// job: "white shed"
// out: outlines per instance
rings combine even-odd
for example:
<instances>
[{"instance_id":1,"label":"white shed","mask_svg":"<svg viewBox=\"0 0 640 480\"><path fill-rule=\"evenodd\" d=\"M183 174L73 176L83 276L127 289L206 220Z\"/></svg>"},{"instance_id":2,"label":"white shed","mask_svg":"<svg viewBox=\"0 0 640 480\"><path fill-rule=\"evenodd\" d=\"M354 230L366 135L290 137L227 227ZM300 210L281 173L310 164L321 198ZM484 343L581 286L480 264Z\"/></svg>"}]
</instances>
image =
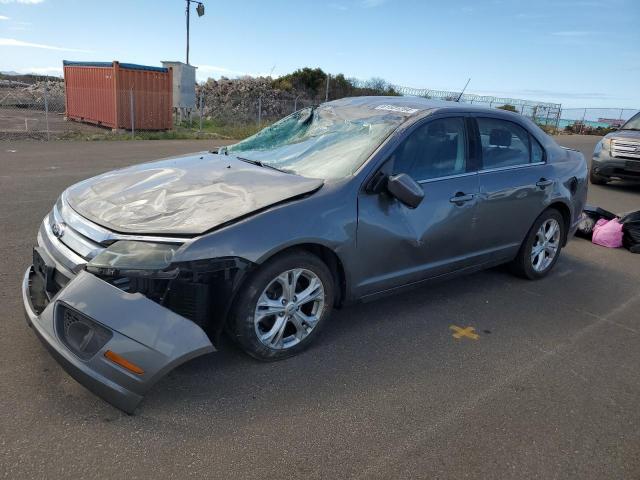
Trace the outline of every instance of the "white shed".
<instances>
[{"instance_id":1,"label":"white shed","mask_svg":"<svg viewBox=\"0 0 640 480\"><path fill-rule=\"evenodd\" d=\"M173 107L179 109L184 109L188 111L192 110L196 108L196 95L195 90L196 80L195 73L197 67L177 61L162 61L162 65L167 68L171 66L173 73Z\"/></svg>"}]
</instances>

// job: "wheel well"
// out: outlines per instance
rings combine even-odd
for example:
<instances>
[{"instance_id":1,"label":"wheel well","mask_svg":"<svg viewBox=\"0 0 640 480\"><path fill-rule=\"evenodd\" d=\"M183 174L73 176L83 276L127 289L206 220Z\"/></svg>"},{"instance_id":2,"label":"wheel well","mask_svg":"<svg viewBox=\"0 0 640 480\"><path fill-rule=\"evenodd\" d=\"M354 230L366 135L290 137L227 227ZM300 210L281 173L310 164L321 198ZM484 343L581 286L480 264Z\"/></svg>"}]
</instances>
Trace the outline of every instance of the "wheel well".
<instances>
[{"instance_id":1,"label":"wheel well","mask_svg":"<svg viewBox=\"0 0 640 480\"><path fill-rule=\"evenodd\" d=\"M548 209L554 209L558 211L562 215L565 225L563 242L562 243L564 247L567 243L568 237L568 233L570 228L571 218L571 213L568 207L564 203L560 202L555 202L548 207Z\"/></svg>"},{"instance_id":2,"label":"wheel well","mask_svg":"<svg viewBox=\"0 0 640 480\"><path fill-rule=\"evenodd\" d=\"M304 243L291 246L283 250L279 251L270 257L277 255L293 250L304 250L320 258L329 268L333 276L336 292L334 304L337 307L341 306L346 296L346 278L343 264L335 252L331 249L321 244L309 243Z\"/></svg>"}]
</instances>

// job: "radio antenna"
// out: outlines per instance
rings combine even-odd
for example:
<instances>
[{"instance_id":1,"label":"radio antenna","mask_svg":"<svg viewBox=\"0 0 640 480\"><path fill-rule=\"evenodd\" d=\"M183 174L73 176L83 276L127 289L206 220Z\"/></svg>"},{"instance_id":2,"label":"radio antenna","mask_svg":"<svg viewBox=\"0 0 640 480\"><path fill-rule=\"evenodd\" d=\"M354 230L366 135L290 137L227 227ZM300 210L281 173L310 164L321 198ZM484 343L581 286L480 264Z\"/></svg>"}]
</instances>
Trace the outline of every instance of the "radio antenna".
<instances>
[{"instance_id":1,"label":"radio antenna","mask_svg":"<svg viewBox=\"0 0 640 480\"><path fill-rule=\"evenodd\" d=\"M456 101L456 102L460 102L460 100L466 89L470 81L470 78L469 78L466 83L462 91L458 97Z\"/></svg>"}]
</instances>

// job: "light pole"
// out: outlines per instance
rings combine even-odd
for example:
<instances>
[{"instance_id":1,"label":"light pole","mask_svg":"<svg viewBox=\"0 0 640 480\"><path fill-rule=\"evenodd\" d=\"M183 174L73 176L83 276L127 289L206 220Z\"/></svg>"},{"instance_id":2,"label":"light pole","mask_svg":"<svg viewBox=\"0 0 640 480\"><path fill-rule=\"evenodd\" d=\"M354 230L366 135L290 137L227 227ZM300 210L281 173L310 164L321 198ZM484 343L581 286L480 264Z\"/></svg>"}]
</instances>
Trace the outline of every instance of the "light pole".
<instances>
[{"instance_id":1,"label":"light pole","mask_svg":"<svg viewBox=\"0 0 640 480\"><path fill-rule=\"evenodd\" d=\"M205 8L203 3L199 1L195 0L186 0L186 64L189 64L189 39L190 17L190 3L197 3L196 11L199 17L203 16L205 12Z\"/></svg>"}]
</instances>

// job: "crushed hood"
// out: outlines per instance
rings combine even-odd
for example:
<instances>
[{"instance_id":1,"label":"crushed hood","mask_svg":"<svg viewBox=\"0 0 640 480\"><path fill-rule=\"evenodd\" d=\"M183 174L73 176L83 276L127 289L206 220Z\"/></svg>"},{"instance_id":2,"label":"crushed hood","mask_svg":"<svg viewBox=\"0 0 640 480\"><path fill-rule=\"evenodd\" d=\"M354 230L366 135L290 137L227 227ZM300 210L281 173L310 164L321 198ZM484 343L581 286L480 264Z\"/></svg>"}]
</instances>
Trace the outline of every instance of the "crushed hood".
<instances>
[{"instance_id":1,"label":"crushed hood","mask_svg":"<svg viewBox=\"0 0 640 480\"><path fill-rule=\"evenodd\" d=\"M282 172L244 162L232 156L203 153L194 155L168 159L134 166L106 173L75 184L65 192L65 199L76 212L94 222L117 232L143 234L196 235L251 213L289 199L315 191L322 186L323 181Z\"/></svg>"}]
</instances>

